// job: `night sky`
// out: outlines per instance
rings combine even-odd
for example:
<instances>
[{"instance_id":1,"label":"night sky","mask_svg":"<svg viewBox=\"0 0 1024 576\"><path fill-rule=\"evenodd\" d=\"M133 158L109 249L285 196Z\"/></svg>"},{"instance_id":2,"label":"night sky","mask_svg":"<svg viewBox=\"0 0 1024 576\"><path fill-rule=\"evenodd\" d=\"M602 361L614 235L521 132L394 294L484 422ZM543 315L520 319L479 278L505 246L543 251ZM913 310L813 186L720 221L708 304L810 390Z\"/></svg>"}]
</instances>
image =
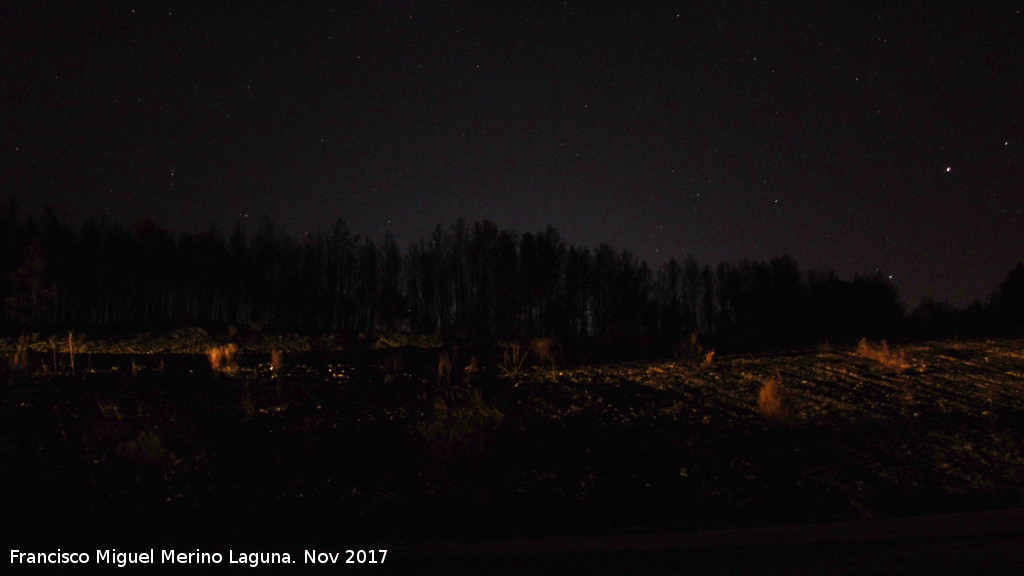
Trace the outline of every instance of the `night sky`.
<instances>
[{"instance_id":1,"label":"night sky","mask_svg":"<svg viewBox=\"0 0 1024 576\"><path fill-rule=\"evenodd\" d=\"M83 2L69 6L0 8L0 192L34 211L48 201L73 222L102 213L127 224L145 216L179 232L268 215L295 238L343 219L354 232L377 239L389 229L403 246L460 217L530 233L551 224L572 244L594 246L603 241L657 264L691 255L704 263L790 255L804 268L833 268L844 277L877 271L891 277L911 306L925 293L960 304L990 295L1024 251L1024 3L923 2L727 2L644 4L625 2L611 9L570 1L537 8L491 2L312 2L283 7L254 2L184 7Z\"/></svg>"}]
</instances>

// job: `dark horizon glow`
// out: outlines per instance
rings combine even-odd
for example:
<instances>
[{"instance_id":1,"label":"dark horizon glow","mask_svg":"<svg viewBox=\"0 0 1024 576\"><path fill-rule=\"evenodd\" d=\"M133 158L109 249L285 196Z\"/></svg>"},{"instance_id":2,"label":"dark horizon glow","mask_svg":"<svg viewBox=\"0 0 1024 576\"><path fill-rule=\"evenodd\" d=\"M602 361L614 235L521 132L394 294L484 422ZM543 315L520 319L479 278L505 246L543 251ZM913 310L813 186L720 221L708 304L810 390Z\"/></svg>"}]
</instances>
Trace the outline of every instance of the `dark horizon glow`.
<instances>
[{"instance_id":1,"label":"dark horizon glow","mask_svg":"<svg viewBox=\"0 0 1024 576\"><path fill-rule=\"evenodd\" d=\"M349 2L290 10L207 6L193 10L107 5L6 8L0 28L4 53L0 141L0 189L32 210L47 201L74 222L102 213L124 223L146 217L174 231L193 231L267 214L289 236L327 228L340 217L355 233L377 239L389 229L402 247L461 217L527 233L552 225L569 244L627 249L653 266L691 255L704 264L790 255L803 268L833 269L845 278L857 273L890 275L911 307L925 294L961 305L992 294L1024 250L1024 16L1019 8L911 2L892 6L767 7L725 3L702 8L668 6L601 8L571 2L537 10L411 2Z\"/></svg>"}]
</instances>

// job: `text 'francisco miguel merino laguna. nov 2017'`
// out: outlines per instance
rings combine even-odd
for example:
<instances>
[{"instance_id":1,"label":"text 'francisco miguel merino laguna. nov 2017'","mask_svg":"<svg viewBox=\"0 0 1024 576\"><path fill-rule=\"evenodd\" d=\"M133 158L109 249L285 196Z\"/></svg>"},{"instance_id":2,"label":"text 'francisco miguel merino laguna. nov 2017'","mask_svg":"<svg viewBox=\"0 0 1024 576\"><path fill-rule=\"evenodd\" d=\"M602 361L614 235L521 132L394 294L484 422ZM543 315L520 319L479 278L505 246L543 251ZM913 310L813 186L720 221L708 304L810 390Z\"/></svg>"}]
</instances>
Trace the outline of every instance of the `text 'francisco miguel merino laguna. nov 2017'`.
<instances>
[{"instance_id":1,"label":"text 'francisco miguel merino laguna. nov 2017'","mask_svg":"<svg viewBox=\"0 0 1024 576\"><path fill-rule=\"evenodd\" d=\"M225 553L196 550L185 552L175 550L121 551L115 549L97 550L93 553L57 550L48 552L34 552L11 550L10 561L12 565L51 564L101 564L122 567L129 565L158 564L230 564L256 566L268 564L290 564L294 563L313 564L382 564L385 560L388 550L346 550L342 552L323 552L315 550L306 550L294 559L290 552L249 552L229 550Z\"/></svg>"}]
</instances>

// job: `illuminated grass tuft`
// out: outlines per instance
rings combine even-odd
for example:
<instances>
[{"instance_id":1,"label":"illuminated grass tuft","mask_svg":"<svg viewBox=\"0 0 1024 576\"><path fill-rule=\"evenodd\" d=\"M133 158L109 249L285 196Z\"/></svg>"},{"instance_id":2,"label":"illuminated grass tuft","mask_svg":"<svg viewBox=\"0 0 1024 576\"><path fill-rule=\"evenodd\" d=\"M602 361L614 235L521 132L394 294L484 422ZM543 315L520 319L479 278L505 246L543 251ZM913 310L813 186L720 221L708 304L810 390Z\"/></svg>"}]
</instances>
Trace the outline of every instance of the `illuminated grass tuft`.
<instances>
[{"instance_id":1,"label":"illuminated grass tuft","mask_svg":"<svg viewBox=\"0 0 1024 576\"><path fill-rule=\"evenodd\" d=\"M212 368L215 372L219 372L231 375L237 371L237 361L238 347L233 342L229 344L210 348L207 354Z\"/></svg>"},{"instance_id":2,"label":"illuminated grass tuft","mask_svg":"<svg viewBox=\"0 0 1024 576\"><path fill-rule=\"evenodd\" d=\"M788 393L785 389L779 376L774 376L763 382L758 397L758 407L761 414L769 423L787 426L793 422L793 412L792 401Z\"/></svg>"},{"instance_id":3,"label":"illuminated grass tuft","mask_svg":"<svg viewBox=\"0 0 1024 576\"><path fill-rule=\"evenodd\" d=\"M859 356L876 361L887 369L897 373L905 371L910 367L905 351L900 349L891 349L885 340L882 340L878 346L873 345L866 340L862 338L858 343L856 351Z\"/></svg>"},{"instance_id":4,"label":"illuminated grass tuft","mask_svg":"<svg viewBox=\"0 0 1024 576\"><path fill-rule=\"evenodd\" d=\"M284 364L284 354L282 350L278 349L271 350L270 368L275 374L280 372L283 368Z\"/></svg>"}]
</instances>

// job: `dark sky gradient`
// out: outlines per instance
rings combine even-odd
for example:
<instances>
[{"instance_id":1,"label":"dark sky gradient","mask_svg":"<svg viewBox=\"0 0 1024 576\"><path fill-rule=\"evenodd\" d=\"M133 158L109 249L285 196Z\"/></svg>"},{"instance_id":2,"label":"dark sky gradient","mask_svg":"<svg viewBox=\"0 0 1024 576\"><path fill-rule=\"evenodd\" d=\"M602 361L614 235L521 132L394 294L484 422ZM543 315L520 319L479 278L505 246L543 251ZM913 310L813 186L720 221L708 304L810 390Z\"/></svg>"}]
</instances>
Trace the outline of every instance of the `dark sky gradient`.
<instances>
[{"instance_id":1,"label":"dark sky gradient","mask_svg":"<svg viewBox=\"0 0 1024 576\"><path fill-rule=\"evenodd\" d=\"M832 268L847 277L857 272L889 274L912 305L925 293L960 304L989 295L1024 251L1024 3L856 2L623 3L613 10L572 2L539 8L505 7L486 2L305 2L289 8L251 3L186 8L85 2L73 7L0 7L3 84L0 88L0 190L32 207L50 201L72 220L105 212L124 223L145 216L175 230L193 230L268 213L283 230L297 236L344 219L354 232L377 238L389 228L404 245L457 218L486 219L524 233L552 225L571 243L592 246L604 240L652 263L692 255L704 263L790 254L805 268Z\"/></svg>"}]
</instances>

